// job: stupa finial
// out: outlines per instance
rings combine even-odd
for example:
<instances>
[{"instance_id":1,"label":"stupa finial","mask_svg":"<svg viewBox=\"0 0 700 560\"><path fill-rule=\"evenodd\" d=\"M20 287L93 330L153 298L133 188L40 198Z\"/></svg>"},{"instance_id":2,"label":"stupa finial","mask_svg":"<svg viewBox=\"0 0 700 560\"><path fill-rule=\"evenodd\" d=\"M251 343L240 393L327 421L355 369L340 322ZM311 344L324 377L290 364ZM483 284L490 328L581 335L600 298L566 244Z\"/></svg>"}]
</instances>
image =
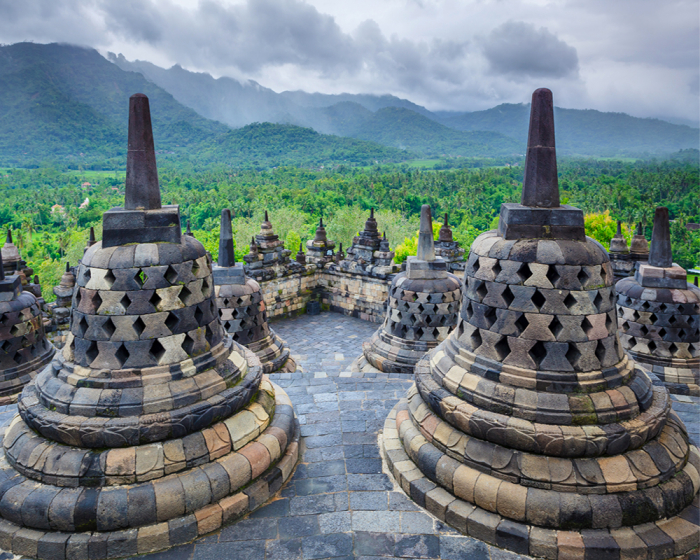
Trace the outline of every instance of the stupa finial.
<instances>
[{"instance_id":1,"label":"stupa finial","mask_svg":"<svg viewBox=\"0 0 700 560\"><path fill-rule=\"evenodd\" d=\"M189 218L186 222L186 235L193 237L194 237L193 234L191 230L191 224Z\"/></svg>"},{"instance_id":2,"label":"stupa finial","mask_svg":"<svg viewBox=\"0 0 700 560\"><path fill-rule=\"evenodd\" d=\"M448 226L449 225L448 220L448 214L447 211L444 215L444 226Z\"/></svg>"},{"instance_id":3,"label":"stupa finial","mask_svg":"<svg viewBox=\"0 0 700 560\"><path fill-rule=\"evenodd\" d=\"M420 226L417 253L417 259L424 261L434 261L435 257L431 210L429 205L421 205Z\"/></svg>"},{"instance_id":4,"label":"stupa finial","mask_svg":"<svg viewBox=\"0 0 700 560\"><path fill-rule=\"evenodd\" d=\"M65 272L68 273L70 272L70 263L67 261L66 263Z\"/></svg>"},{"instance_id":5,"label":"stupa finial","mask_svg":"<svg viewBox=\"0 0 700 560\"><path fill-rule=\"evenodd\" d=\"M672 266L672 255L670 235L669 212L667 207L657 207L655 211L652 238L649 253L649 264L656 267L667 268Z\"/></svg>"},{"instance_id":6,"label":"stupa finial","mask_svg":"<svg viewBox=\"0 0 700 560\"><path fill-rule=\"evenodd\" d=\"M89 246L90 246L94 245L96 241L94 228L95 227L91 226L89 232L89 241L88 239Z\"/></svg>"},{"instance_id":7,"label":"stupa finial","mask_svg":"<svg viewBox=\"0 0 700 560\"><path fill-rule=\"evenodd\" d=\"M235 259L231 221L231 213L229 208L222 210L221 220L218 264L219 267L231 267L235 265Z\"/></svg>"},{"instance_id":8,"label":"stupa finial","mask_svg":"<svg viewBox=\"0 0 700 560\"><path fill-rule=\"evenodd\" d=\"M560 206L555 143L553 105L552 91L544 87L533 92L531 107L528 142L524 174L522 197L522 205L526 206L548 208L555 208Z\"/></svg>"},{"instance_id":9,"label":"stupa finial","mask_svg":"<svg viewBox=\"0 0 700 560\"><path fill-rule=\"evenodd\" d=\"M12 232L11 228L8 228L6 238L6 244L13 244Z\"/></svg>"},{"instance_id":10,"label":"stupa finial","mask_svg":"<svg viewBox=\"0 0 700 560\"><path fill-rule=\"evenodd\" d=\"M161 208L161 202L149 103L148 97L143 94L138 93L130 96L128 135L127 167L125 185L125 209L130 210L152 210Z\"/></svg>"},{"instance_id":11,"label":"stupa finial","mask_svg":"<svg viewBox=\"0 0 700 560\"><path fill-rule=\"evenodd\" d=\"M269 222L269 219L268 212L269 211L265 210L265 214L264 219L265 222Z\"/></svg>"}]
</instances>

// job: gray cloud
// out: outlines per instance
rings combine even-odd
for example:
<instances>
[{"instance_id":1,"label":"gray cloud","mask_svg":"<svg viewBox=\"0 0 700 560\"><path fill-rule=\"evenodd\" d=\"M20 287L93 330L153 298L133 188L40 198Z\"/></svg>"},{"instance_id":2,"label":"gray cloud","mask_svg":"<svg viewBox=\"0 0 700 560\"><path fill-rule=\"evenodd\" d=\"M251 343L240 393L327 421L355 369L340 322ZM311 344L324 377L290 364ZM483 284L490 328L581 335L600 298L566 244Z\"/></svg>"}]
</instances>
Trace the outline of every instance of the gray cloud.
<instances>
[{"instance_id":1,"label":"gray cloud","mask_svg":"<svg viewBox=\"0 0 700 560\"><path fill-rule=\"evenodd\" d=\"M577 50L559 39L546 28L537 28L532 24L523 22L509 21L494 29L483 42L483 51L493 72L500 74L507 74L516 77L541 77L560 78L577 74L579 67Z\"/></svg>"}]
</instances>

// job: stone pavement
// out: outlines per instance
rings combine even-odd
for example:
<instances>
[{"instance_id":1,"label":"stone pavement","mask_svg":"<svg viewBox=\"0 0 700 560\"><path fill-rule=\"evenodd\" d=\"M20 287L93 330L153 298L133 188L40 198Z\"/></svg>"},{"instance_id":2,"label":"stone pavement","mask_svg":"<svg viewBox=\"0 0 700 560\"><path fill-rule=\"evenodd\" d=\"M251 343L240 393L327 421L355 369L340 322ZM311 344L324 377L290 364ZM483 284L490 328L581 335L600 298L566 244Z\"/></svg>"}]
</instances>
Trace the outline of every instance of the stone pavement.
<instances>
[{"instance_id":1,"label":"stone pavement","mask_svg":"<svg viewBox=\"0 0 700 560\"><path fill-rule=\"evenodd\" d=\"M285 389L292 401L302 427L302 458L293 477L274 500L245 519L190 544L140 558L144 560L310 560L329 558L423 558L453 560L515 560L522 557L461 535L412 503L383 470L378 443L378 434L389 411L406 392L412 382L411 375L349 372L349 366L361 352L361 344L371 336L378 325L333 313L275 322L272 327L287 343L302 372L274 374L269 377ZM685 423L695 444L700 442L700 398L673 395L674 408ZM0 425L9 422L17 407L0 407ZM0 553L0 560L13 557Z\"/></svg>"}]
</instances>

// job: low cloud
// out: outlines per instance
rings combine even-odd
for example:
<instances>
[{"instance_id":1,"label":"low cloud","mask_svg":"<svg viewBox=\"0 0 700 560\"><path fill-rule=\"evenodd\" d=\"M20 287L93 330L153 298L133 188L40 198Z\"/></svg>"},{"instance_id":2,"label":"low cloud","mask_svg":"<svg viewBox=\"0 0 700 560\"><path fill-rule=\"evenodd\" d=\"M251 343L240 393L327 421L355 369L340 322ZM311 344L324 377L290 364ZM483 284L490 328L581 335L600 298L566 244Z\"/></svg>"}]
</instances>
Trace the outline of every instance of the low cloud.
<instances>
[{"instance_id":1,"label":"low cloud","mask_svg":"<svg viewBox=\"0 0 700 560\"><path fill-rule=\"evenodd\" d=\"M483 42L483 51L492 72L512 76L517 79L523 77L537 77L562 78L578 74L579 63L576 49L566 44L544 27L537 28L532 24L523 22L509 21L494 29Z\"/></svg>"}]
</instances>

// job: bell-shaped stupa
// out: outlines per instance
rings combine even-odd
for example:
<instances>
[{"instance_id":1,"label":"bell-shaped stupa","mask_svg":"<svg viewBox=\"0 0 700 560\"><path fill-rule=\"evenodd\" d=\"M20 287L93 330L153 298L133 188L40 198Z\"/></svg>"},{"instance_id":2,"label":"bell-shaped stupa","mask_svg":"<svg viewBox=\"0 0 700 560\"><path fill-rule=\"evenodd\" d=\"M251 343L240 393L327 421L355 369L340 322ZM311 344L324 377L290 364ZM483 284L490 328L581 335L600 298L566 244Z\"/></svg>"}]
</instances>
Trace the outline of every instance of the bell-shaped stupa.
<instances>
[{"instance_id":1,"label":"bell-shaped stupa","mask_svg":"<svg viewBox=\"0 0 700 560\"><path fill-rule=\"evenodd\" d=\"M10 404L16 401L24 386L32 380L50 361L55 353L55 347L46 339L40 306L34 294L23 290L19 274L5 275L2 256L0 252L0 405Z\"/></svg>"},{"instance_id":2,"label":"bell-shaped stupa","mask_svg":"<svg viewBox=\"0 0 700 560\"><path fill-rule=\"evenodd\" d=\"M384 278L400 269L397 265L392 264L394 253L390 251L388 243L379 233L378 224L374 216L374 208L370 208L370 217L366 221L363 230L354 238L351 246L344 257L336 260L341 271Z\"/></svg>"},{"instance_id":3,"label":"bell-shaped stupa","mask_svg":"<svg viewBox=\"0 0 700 560\"><path fill-rule=\"evenodd\" d=\"M302 266L295 261L290 261L291 250L284 249L284 243L274 231L267 212L265 210L264 219L261 225L260 233L251 239L249 253L243 257L246 264L245 268L247 275L257 280L269 280L303 270Z\"/></svg>"},{"instance_id":4,"label":"bell-shaped stupa","mask_svg":"<svg viewBox=\"0 0 700 560\"><path fill-rule=\"evenodd\" d=\"M290 475L297 458L298 431L290 402L283 391L266 380L256 355L230 339L220 323L214 293L211 259L200 242L181 234L179 207L161 205L148 99L140 93L130 99L125 207L108 210L103 217L103 239L88 249L79 268L72 308L71 332L63 350L24 390L18 402L19 413L3 433L4 456L0 462L0 540L2 548L17 554L47 559L112 558L132 556L183 544L253 510L273 495Z\"/></svg>"},{"instance_id":5,"label":"bell-shaped stupa","mask_svg":"<svg viewBox=\"0 0 700 560\"><path fill-rule=\"evenodd\" d=\"M292 372L296 370L296 364L284 342L270 328L268 324L264 295L257 281L246 276L242 263L235 263L230 210L226 209L222 211L218 262L213 271L217 304L222 324L234 341L245 346L256 354L262 365L264 373L280 372Z\"/></svg>"},{"instance_id":6,"label":"bell-shaped stupa","mask_svg":"<svg viewBox=\"0 0 700 560\"><path fill-rule=\"evenodd\" d=\"M446 262L450 272L463 271L465 266L464 259L465 249L460 246L454 239L452 230L449 225L449 218L448 213L444 213L444 221L439 231L439 237L435 244L435 251L437 255L443 258Z\"/></svg>"},{"instance_id":7,"label":"bell-shaped stupa","mask_svg":"<svg viewBox=\"0 0 700 560\"><path fill-rule=\"evenodd\" d=\"M325 227L321 217L313 239L306 242L306 261L308 265L315 265L319 268L323 268L327 264L333 262L333 254L335 246L335 242L328 239Z\"/></svg>"},{"instance_id":8,"label":"bell-shaped stupa","mask_svg":"<svg viewBox=\"0 0 700 560\"><path fill-rule=\"evenodd\" d=\"M552 93L541 88L533 94L522 204L502 204L498 231L485 232L472 243L464 278L465 287L459 327L415 367L415 384L390 413L383 430L383 446L388 464L402 488L417 502L461 532L515 552L549 558L667 558L683 554L698 545L697 493L700 488L700 455L674 412L666 388L652 385L649 375L625 355L619 342L612 271L605 248L585 235L582 211L560 204L557 183Z\"/></svg>"},{"instance_id":9,"label":"bell-shaped stupa","mask_svg":"<svg viewBox=\"0 0 700 560\"><path fill-rule=\"evenodd\" d=\"M668 208L658 207L655 213L653 231L648 263L639 263L634 276L619 281L616 285L618 295L617 304L622 345L630 357L653 372L666 385L670 392L700 396L700 288L687 282L687 271L672 262Z\"/></svg>"},{"instance_id":10,"label":"bell-shaped stupa","mask_svg":"<svg viewBox=\"0 0 700 560\"><path fill-rule=\"evenodd\" d=\"M407 270L395 276L390 287L387 312L384 323L363 346L363 354L350 366L352 371L371 372L412 373L415 365L425 354L444 340L457 324L461 293L461 283L457 277L447 272L445 260L435 256L430 207L425 204L421 210L421 216L417 256L408 257Z\"/></svg>"}]
</instances>

